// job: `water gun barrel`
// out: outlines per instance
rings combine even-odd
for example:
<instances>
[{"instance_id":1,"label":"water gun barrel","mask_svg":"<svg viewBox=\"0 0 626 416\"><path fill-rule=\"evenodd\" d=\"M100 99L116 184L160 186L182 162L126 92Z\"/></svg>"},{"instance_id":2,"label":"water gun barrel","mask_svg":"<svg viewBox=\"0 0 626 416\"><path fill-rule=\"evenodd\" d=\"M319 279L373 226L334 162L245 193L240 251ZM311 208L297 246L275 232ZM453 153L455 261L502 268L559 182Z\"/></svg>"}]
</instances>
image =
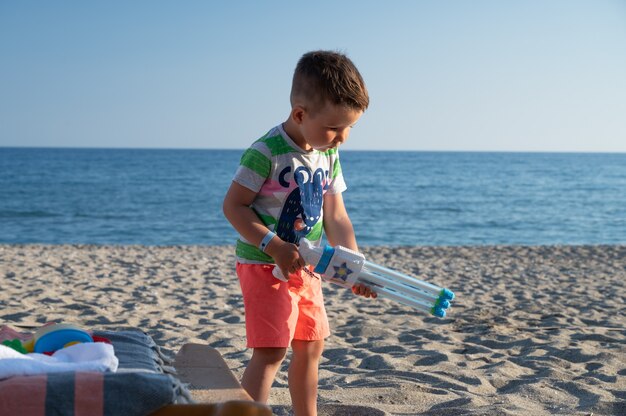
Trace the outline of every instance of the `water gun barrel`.
<instances>
[{"instance_id":1,"label":"water gun barrel","mask_svg":"<svg viewBox=\"0 0 626 416\"><path fill-rule=\"evenodd\" d=\"M439 298L435 294L426 292L417 287L395 281L385 276L373 273L368 269L364 268L359 275L359 280L366 280L374 284L378 287L387 287L403 293L408 296L411 296L425 301L434 303Z\"/></svg>"},{"instance_id":2,"label":"water gun barrel","mask_svg":"<svg viewBox=\"0 0 626 416\"><path fill-rule=\"evenodd\" d=\"M413 308L438 317L445 317L446 313L445 309L449 307L449 303L444 306L440 306L433 302L408 296L400 292L398 292L388 287L379 286L373 282L363 279L362 282L367 285L373 288L377 295L383 298L389 299Z\"/></svg>"},{"instance_id":3,"label":"water gun barrel","mask_svg":"<svg viewBox=\"0 0 626 416\"><path fill-rule=\"evenodd\" d=\"M438 297L442 288L391 269L382 266L368 261L366 261L364 267L373 272L385 276L393 277L396 281L417 287L428 293L432 293L433 296Z\"/></svg>"},{"instance_id":4,"label":"water gun barrel","mask_svg":"<svg viewBox=\"0 0 626 416\"><path fill-rule=\"evenodd\" d=\"M388 268L366 261L361 273L368 273L387 280L391 286L401 291L408 291L418 296L423 297L422 293L434 298L441 303L448 300L448 303L453 300L455 296L453 292L446 288L442 288L416 278Z\"/></svg>"}]
</instances>

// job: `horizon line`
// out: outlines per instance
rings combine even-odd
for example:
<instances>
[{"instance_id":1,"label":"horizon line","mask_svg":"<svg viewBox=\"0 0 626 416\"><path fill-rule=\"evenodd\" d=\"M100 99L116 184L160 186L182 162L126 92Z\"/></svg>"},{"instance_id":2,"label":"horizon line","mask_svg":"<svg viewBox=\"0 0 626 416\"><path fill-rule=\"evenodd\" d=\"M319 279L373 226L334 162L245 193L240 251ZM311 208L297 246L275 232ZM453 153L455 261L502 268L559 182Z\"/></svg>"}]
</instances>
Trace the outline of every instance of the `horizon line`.
<instances>
[{"instance_id":1,"label":"horizon line","mask_svg":"<svg viewBox=\"0 0 626 416\"><path fill-rule=\"evenodd\" d=\"M430 150L408 149L341 149L342 153L349 152L380 152L389 153L400 152L423 153L512 153L547 154L626 154L626 150L611 151L603 150ZM90 146L12 146L0 145L0 149L29 149L33 150L37 149L48 150L126 150L177 151L245 151L247 147L237 148L199 148L190 147L186 148L164 147L112 147Z\"/></svg>"}]
</instances>

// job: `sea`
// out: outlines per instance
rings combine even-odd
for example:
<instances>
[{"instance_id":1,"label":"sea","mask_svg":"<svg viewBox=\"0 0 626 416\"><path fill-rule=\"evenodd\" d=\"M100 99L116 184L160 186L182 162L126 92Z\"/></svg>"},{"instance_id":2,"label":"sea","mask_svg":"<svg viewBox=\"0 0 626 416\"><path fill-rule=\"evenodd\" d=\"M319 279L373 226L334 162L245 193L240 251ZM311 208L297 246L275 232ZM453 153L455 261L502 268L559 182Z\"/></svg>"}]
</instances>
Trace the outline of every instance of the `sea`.
<instances>
[{"instance_id":1,"label":"sea","mask_svg":"<svg viewBox=\"0 0 626 416\"><path fill-rule=\"evenodd\" d=\"M344 199L360 246L382 245L393 246L417 245L440 246L477 245L539 245L626 244L626 154L573 153L402 152L341 150L342 169L348 186ZM233 244L238 235L222 215L222 202L243 150L176 150L56 148L0 148L0 243L13 244L218 245Z\"/></svg>"}]
</instances>

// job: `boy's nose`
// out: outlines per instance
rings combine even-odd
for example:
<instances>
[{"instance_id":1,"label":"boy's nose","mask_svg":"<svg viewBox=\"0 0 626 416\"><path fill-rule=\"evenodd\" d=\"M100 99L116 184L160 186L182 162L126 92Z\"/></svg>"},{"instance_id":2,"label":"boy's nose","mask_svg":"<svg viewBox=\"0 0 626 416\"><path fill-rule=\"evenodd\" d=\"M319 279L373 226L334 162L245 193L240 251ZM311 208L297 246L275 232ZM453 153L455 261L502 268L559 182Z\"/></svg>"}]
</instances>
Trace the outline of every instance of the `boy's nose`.
<instances>
[{"instance_id":1,"label":"boy's nose","mask_svg":"<svg viewBox=\"0 0 626 416\"><path fill-rule=\"evenodd\" d=\"M339 132L338 133L335 139L335 142L342 144L347 139L348 133L346 130Z\"/></svg>"}]
</instances>

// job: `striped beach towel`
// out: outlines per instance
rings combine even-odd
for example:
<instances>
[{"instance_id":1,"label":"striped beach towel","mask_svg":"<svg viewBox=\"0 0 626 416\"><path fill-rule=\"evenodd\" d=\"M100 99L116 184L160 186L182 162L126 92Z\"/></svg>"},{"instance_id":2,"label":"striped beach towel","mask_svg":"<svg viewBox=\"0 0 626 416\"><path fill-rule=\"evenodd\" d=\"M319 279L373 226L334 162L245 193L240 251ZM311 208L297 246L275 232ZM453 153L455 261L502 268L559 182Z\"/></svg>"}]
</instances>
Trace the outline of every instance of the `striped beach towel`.
<instances>
[{"instance_id":1,"label":"striped beach towel","mask_svg":"<svg viewBox=\"0 0 626 416\"><path fill-rule=\"evenodd\" d=\"M0 380L0 415L42 416L57 415L92 416L140 416L147 415L168 404L189 402L189 395L180 382L169 374L168 360L160 351L152 339L141 331L133 330L124 331L95 331L94 334L111 340L120 363L117 373L77 372L68 372L29 376L19 376Z\"/></svg>"}]
</instances>

